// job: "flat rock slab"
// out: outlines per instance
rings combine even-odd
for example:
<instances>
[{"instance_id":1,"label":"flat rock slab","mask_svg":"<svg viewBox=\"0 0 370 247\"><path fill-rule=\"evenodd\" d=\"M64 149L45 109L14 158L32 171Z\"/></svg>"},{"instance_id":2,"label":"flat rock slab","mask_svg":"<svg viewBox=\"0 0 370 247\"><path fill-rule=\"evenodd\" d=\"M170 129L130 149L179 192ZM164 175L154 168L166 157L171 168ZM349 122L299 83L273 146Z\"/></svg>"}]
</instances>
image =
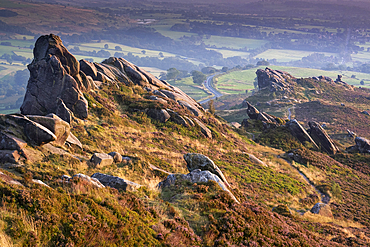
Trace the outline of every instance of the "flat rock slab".
<instances>
[{"instance_id":1,"label":"flat rock slab","mask_svg":"<svg viewBox=\"0 0 370 247\"><path fill-rule=\"evenodd\" d=\"M51 113L46 116L30 115L27 116L29 119L40 124L50 130L55 135L57 139L56 139L55 143L59 145L64 145L65 141L66 141L70 134L70 124L60 118L56 115Z\"/></svg>"},{"instance_id":2,"label":"flat rock slab","mask_svg":"<svg viewBox=\"0 0 370 247\"><path fill-rule=\"evenodd\" d=\"M103 153L96 153L91 157L90 162L97 168L99 168L107 166L112 165L114 161L113 157L107 154Z\"/></svg>"},{"instance_id":3,"label":"flat rock slab","mask_svg":"<svg viewBox=\"0 0 370 247\"><path fill-rule=\"evenodd\" d=\"M104 188L105 186L101 183L100 182L98 179L90 177L84 174L79 174L81 173L77 174L76 174L70 179L67 181L73 180L77 180L79 179L84 181L95 187L100 188Z\"/></svg>"},{"instance_id":4,"label":"flat rock slab","mask_svg":"<svg viewBox=\"0 0 370 247\"><path fill-rule=\"evenodd\" d=\"M2 172L0 172L0 180L7 184L11 185L15 185L22 186L24 185L22 184L18 181L5 174Z\"/></svg>"},{"instance_id":5,"label":"flat rock slab","mask_svg":"<svg viewBox=\"0 0 370 247\"><path fill-rule=\"evenodd\" d=\"M132 191L137 189L141 187L141 185L135 183L124 179L119 177L109 175L100 173L95 173L90 177L98 179L103 185L114 188L119 189L123 189L121 190L128 191L126 190Z\"/></svg>"},{"instance_id":6,"label":"flat rock slab","mask_svg":"<svg viewBox=\"0 0 370 247\"><path fill-rule=\"evenodd\" d=\"M12 135L7 133L0 132L0 150L16 150L20 151L21 150L27 146L27 143L23 140Z\"/></svg>"}]
</instances>

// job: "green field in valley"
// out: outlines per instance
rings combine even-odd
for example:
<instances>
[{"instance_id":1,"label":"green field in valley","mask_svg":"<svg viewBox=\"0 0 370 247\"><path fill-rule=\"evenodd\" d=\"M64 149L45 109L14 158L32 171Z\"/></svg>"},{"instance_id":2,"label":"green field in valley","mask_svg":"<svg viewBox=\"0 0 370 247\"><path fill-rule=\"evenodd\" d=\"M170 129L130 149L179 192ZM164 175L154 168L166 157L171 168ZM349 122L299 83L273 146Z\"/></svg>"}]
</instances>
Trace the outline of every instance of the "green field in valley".
<instances>
[{"instance_id":1,"label":"green field in valley","mask_svg":"<svg viewBox=\"0 0 370 247\"><path fill-rule=\"evenodd\" d=\"M301 58L311 55L309 54L318 53L316 52L304 51L294 50L274 49L269 49L264 52L257 55L253 58L270 59L268 60L275 59L279 62L288 62L294 60L298 60L303 59ZM336 54L334 53L321 53L320 51L320 54L324 54L327 56L332 56L330 55L336 56Z\"/></svg>"},{"instance_id":2,"label":"green field in valley","mask_svg":"<svg viewBox=\"0 0 370 247\"><path fill-rule=\"evenodd\" d=\"M212 35L209 39L205 39L203 40L206 45L215 46L215 48L220 48L239 49L254 49L258 48L267 43L267 41L254 39L249 39L232 37L216 36Z\"/></svg>"},{"instance_id":3,"label":"green field in valley","mask_svg":"<svg viewBox=\"0 0 370 247\"><path fill-rule=\"evenodd\" d=\"M304 77L302 78L312 77L316 76L317 77L321 75L331 77L334 81L338 75L343 75L342 80L346 82L351 85L358 86L366 87L370 87L370 74L363 73L359 72L347 71L328 71L316 69L293 67L275 66L271 65L270 68L275 69L286 71L295 77ZM230 94L239 94L245 92L245 90L249 90L254 89L253 83L256 76L255 72L259 69L263 69L267 66L258 67L246 70L236 71L221 75L217 79L216 88L223 93ZM359 84L361 80L364 80L364 85Z\"/></svg>"},{"instance_id":4,"label":"green field in valley","mask_svg":"<svg viewBox=\"0 0 370 247\"><path fill-rule=\"evenodd\" d=\"M170 80L168 81L170 84L179 88L191 97L197 101L201 100L202 99L206 98L211 95L207 93L203 88L203 86L200 86L196 84L194 84L192 77L188 77L180 80L175 80L177 81Z\"/></svg>"},{"instance_id":5,"label":"green field in valley","mask_svg":"<svg viewBox=\"0 0 370 247\"><path fill-rule=\"evenodd\" d=\"M224 49L208 48L208 50L213 50L218 52L222 54L224 58L232 57L236 56L240 56L241 58L245 58L245 59L249 58L250 53L241 51L230 50Z\"/></svg>"}]
</instances>

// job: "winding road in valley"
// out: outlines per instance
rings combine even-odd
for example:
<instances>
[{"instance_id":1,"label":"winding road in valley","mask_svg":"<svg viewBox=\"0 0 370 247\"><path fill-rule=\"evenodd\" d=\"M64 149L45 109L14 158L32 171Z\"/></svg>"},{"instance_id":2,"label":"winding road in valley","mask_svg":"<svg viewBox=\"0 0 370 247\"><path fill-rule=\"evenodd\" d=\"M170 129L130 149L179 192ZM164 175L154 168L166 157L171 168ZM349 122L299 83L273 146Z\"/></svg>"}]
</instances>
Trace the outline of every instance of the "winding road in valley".
<instances>
[{"instance_id":1,"label":"winding road in valley","mask_svg":"<svg viewBox=\"0 0 370 247\"><path fill-rule=\"evenodd\" d=\"M207 77L207 78L203 84L214 96L210 98L200 101L197 103L201 104L205 103L211 100L222 96L222 93L220 92L216 89L212 87L212 80L214 76L218 75L219 74L214 74L214 75Z\"/></svg>"}]
</instances>

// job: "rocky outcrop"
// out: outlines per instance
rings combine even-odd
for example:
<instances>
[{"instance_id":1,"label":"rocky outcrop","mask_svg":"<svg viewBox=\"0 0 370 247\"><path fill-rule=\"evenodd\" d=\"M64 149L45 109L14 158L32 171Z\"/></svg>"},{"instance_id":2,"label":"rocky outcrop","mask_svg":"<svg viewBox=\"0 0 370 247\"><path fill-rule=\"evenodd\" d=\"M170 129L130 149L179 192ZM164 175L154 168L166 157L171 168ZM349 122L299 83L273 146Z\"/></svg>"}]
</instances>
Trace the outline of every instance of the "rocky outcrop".
<instances>
[{"instance_id":1,"label":"rocky outcrop","mask_svg":"<svg viewBox=\"0 0 370 247\"><path fill-rule=\"evenodd\" d=\"M196 169L189 172L191 173L185 174L172 174L168 176L165 180L157 185L161 188L167 187L173 185L178 181L184 180L193 183L205 183L209 181L213 181L217 182L221 189L227 192L235 202L239 203L239 202L227 187L225 183L216 175L207 170L201 171L200 169Z\"/></svg>"},{"instance_id":2,"label":"rocky outcrop","mask_svg":"<svg viewBox=\"0 0 370 247\"><path fill-rule=\"evenodd\" d=\"M27 117L31 120L40 124L44 126L52 132L56 136L56 140L54 142L59 145L63 145L66 141L68 138L70 134L70 125L56 115L52 113L46 116L42 116L28 115Z\"/></svg>"},{"instance_id":3,"label":"rocky outcrop","mask_svg":"<svg viewBox=\"0 0 370 247\"><path fill-rule=\"evenodd\" d=\"M243 119L242 124L241 122L241 127L247 129L250 125L249 121L247 120L249 119Z\"/></svg>"},{"instance_id":4,"label":"rocky outcrop","mask_svg":"<svg viewBox=\"0 0 370 247\"><path fill-rule=\"evenodd\" d=\"M82 93L86 89L82 82L80 74L80 65L73 55L69 53L67 49L63 46L61 39L57 36L52 34L39 37L35 44L33 62L27 66L30 72L30 78L28 82L27 89L21 109L21 113L25 115L46 115L53 112L66 122L70 123L73 115L83 119L88 117L88 104Z\"/></svg>"},{"instance_id":5,"label":"rocky outcrop","mask_svg":"<svg viewBox=\"0 0 370 247\"><path fill-rule=\"evenodd\" d=\"M184 126L184 127L188 127L192 125L186 121L185 118L176 112L170 109L167 109L168 114L169 112L170 118L171 121Z\"/></svg>"},{"instance_id":6,"label":"rocky outcrop","mask_svg":"<svg viewBox=\"0 0 370 247\"><path fill-rule=\"evenodd\" d=\"M0 163L4 163L17 164L20 159L21 159L21 155L19 151L15 150L0 150Z\"/></svg>"},{"instance_id":7,"label":"rocky outcrop","mask_svg":"<svg viewBox=\"0 0 370 247\"><path fill-rule=\"evenodd\" d=\"M286 125L292 135L296 137L301 143L310 143L317 149L319 149L316 143L315 142L303 127L299 124L297 120L294 119L286 123Z\"/></svg>"},{"instance_id":8,"label":"rocky outcrop","mask_svg":"<svg viewBox=\"0 0 370 247\"><path fill-rule=\"evenodd\" d=\"M90 161L94 167L99 168L107 166L112 165L114 161L113 157L107 154L103 153L96 153L91 157Z\"/></svg>"},{"instance_id":9,"label":"rocky outcrop","mask_svg":"<svg viewBox=\"0 0 370 247\"><path fill-rule=\"evenodd\" d=\"M137 189L141 187L141 185L135 183L121 178L119 177L109 175L100 173L96 173L92 175L91 178L94 178L98 180L105 186L123 190L124 191L128 191L126 190L132 191Z\"/></svg>"},{"instance_id":10,"label":"rocky outcrop","mask_svg":"<svg viewBox=\"0 0 370 247\"><path fill-rule=\"evenodd\" d=\"M358 149L360 153L370 153L370 140L367 139L362 137L356 137L355 140L357 149Z\"/></svg>"},{"instance_id":11,"label":"rocky outcrop","mask_svg":"<svg viewBox=\"0 0 370 247\"><path fill-rule=\"evenodd\" d=\"M0 150L15 150L20 151L27 146L27 143L23 140L16 137L10 134L6 133L0 132Z\"/></svg>"},{"instance_id":12,"label":"rocky outcrop","mask_svg":"<svg viewBox=\"0 0 370 247\"><path fill-rule=\"evenodd\" d=\"M309 131L308 132L317 145L320 146L322 150L330 154L336 154L339 150L339 149L334 143L330 137L322 127L316 122L313 121L308 123L310 127Z\"/></svg>"},{"instance_id":13,"label":"rocky outcrop","mask_svg":"<svg viewBox=\"0 0 370 247\"><path fill-rule=\"evenodd\" d=\"M264 69L266 70L260 69L258 69L256 73L257 75L258 84L258 88L261 89L268 88L270 92L281 91L291 92L293 89L292 82L295 78L286 72L278 70L274 70L269 68Z\"/></svg>"},{"instance_id":14,"label":"rocky outcrop","mask_svg":"<svg viewBox=\"0 0 370 247\"><path fill-rule=\"evenodd\" d=\"M247 113L250 119L258 119L258 117L260 113L257 109L258 108L256 108L247 101L244 103L247 105L248 109L247 108Z\"/></svg>"},{"instance_id":15,"label":"rocky outcrop","mask_svg":"<svg viewBox=\"0 0 370 247\"><path fill-rule=\"evenodd\" d=\"M31 120L25 116L19 115L0 115L0 130L2 134L2 141L3 149L16 150L21 150L21 148L25 146L25 140L28 144L39 146L56 140L58 138L51 131L42 125L35 122Z\"/></svg>"},{"instance_id":16,"label":"rocky outcrop","mask_svg":"<svg viewBox=\"0 0 370 247\"><path fill-rule=\"evenodd\" d=\"M312 212L310 213L318 214L325 217L331 217L332 219L333 215L331 209L329 205L324 203L316 203L310 211Z\"/></svg>"},{"instance_id":17,"label":"rocky outcrop","mask_svg":"<svg viewBox=\"0 0 370 247\"><path fill-rule=\"evenodd\" d=\"M168 99L170 99L176 102L183 107L188 109L196 116L204 116L204 109L193 99L179 89L171 85L164 81L158 79L151 74L129 62L122 58L110 57L99 64L97 63L91 63L84 60L80 60L81 69L86 76L90 77L95 81L102 81L105 83L116 83L114 84L124 83L130 85L134 84L142 87L156 95L166 99L166 100L159 98L152 98L152 100L157 100L163 103Z\"/></svg>"},{"instance_id":18,"label":"rocky outcrop","mask_svg":"<svg viewBox=\"0 0 370 247\"><path fill-rule=\"evenodd\" d=\"M188 170L191 172L195 170L199 169L203 171L209 171L214 174L221 178L221 179L226 185L230 187L230 186L225 177L219 168L215 165L213 161L206 156L201 154L193 153L188 153L184 155L185 162L186 160Z\"/></svg>"}]
</instances>

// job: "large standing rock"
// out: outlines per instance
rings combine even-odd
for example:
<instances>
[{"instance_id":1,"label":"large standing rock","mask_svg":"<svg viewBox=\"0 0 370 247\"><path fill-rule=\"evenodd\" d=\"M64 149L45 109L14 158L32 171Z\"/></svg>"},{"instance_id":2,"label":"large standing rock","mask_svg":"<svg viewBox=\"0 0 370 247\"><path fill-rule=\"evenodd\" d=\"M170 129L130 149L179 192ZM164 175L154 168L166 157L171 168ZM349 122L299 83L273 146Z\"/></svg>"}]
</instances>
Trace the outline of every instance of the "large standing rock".
<instances>
[{"instance_id":1,"label":"large standing rock","mask_svg":"<svg viewBox=\"0 0 370 247\"><path fill-rule=\"evenodd\" d=\"M339 149L334 143L330 137L322 127L316 122L312 121L313 122L309 122L309 124L310 128L309 133L312 138L321 148L321 149L330 154L336 154L339 150Z\"/></svg>"},{"instance_id":2,"label":"large standing rock","mask_svg":"<svg viewBox=\"0 0 370 247\"><path fill-rule=\"evenodd\" d=\"M362 137L356 137L355 139L356 145L359 151L359 152L364 153L370 153L370 140L367 139Z\"/></svg>"},{"instance_id":3,"label":"large standing rock","mask_svg":"<svg viewBox=\"0 0 370 247\"><path fill-rule=\"evenodd\" d=\"M313 207L310 211L312 212L310 213L318 214L322 216L329 217L333 217L333 215L329 205L327 204L322 203L318 203L313 206Z\"/></svg>"},{"instance_id":4,"label":"large standing rock","mask_svg":"<svg viewBox=\"0 0 370 247\"><path fill-rule=\"evenodd\" d=\"M159 187L162 188L170 186L175 184L177 179L178 180L185 180L194 183L205 183L209 181L213 181L217 182L221 189L227 192L232 198L235 202L240 203L230 191L225 184L218 176L214 174L209 171L201 171L200 169L196 169L187 174L170 174L165 180L158 184Z\"/></svg>"},{"instance_id":5,"label":"large standing rock","mask_svg":"<svg viewBox=\"0 0 370 247\"><path fill-rule=\"evenodd\" d=\"M230 187L230 186L225 177L219 168L215 165L213 161L206 156L201 154L193 153L189 153L184 155L184 158L187 164L187 167L190 172L195 171L193 170L199 169L203 171L209 171L214 174L221 178L221 179L226 185Z\"/></svg>"},{"instance_id":6,"label":"large standing rock","mask_svg":"<svg viewBox=\"0 0 370 247\"><path fill-rule=\"evenodd\" d=\"M301 143L305 143L308 142L312 144L318 149L319 149L317 145L304 128L294 119L286 123L286 125L293 136L295 136Z\"/></svg>"},{"instance_id":7,"label":"large standing rock","mask_svg":"<svg viewBox=\"0 0 370 247\"><path fill-rule=\"evenodd\" d=\"M26 94L21 109L21 113L27 115L46 115L50 113L54 113L70 124L71 117L67 110L70 110L76 116L83 119L88 117L88 104L81 91L84 87L79 76L80 65L73 55L71 55L63 45L61 39L57 36L51 34L39 37L35 45L33 62L27 66L30 72L30 78L28 82Z\"/></svg>"},{"instance_id":8,"label":"large standing rock","mask_svg":"<svg viewBox=\"0 0 370 247\"><path fill-rule=\"evenodd\" d=\"M58 117L58 116L54 114L50 114L46 116L37 116L31 115L27 116L29 119L40 124L44 126L48 129L53 133L54 133L57 138L58 139L54 142L59 145L63 145L66 141L70 134L70 125L65 121Z\"/></svg>"},{"instance_id":9,"label":"large standing rock","mask_svg":"<svg viewBox=\"0 0 370 247\"><path fill-rule=\"evenodd\" d=\"M114 188L119 189L123 189L121 190L128 191L126 190L132 191L137 189L141 187L141 185L135 183L121 178L119 177L109 175L100 173L95 173L90 177L98 179L103 185Z\"/></svg>"},{"instance_id":10,"label":"large standing rock","mask_svg":"<svg viewBox=\"0 0 370 247\"><path fill-rule=\"evenodd\" d=\"M258 119L258 117L260 113L257 109L258 108L256 108L247 101L244 103L247 105L248 109L247 108L247 113L250 119Z\"/></svg>"},{"instance_id":11,"label":"large standing rock","mask_svg":"<svg viewBox=\"0 0 370 247\"><path fill-rule=\"evenodd\" d=\"M292 81L295 79L291 75L286 72L281 71L279 70L275 70L268 68L264 69L266 70L258 69L256 72L258 81L258 85L259 89L268 88L270 92L281 91L287 91L289 92L293 90Z\"/></svg>"},{"instance_id":12,"label":"large standing rock","mask_svg":"<svg viewBox=\"0 0 370 247\"><path fill-rule=\"evenodd\" d=\"M106 166L112 165L114 161L113 157L107 154L103 153L96 153L91 157L90 161L95 167L100 168Z\"/></svg>"}]
</instances>

